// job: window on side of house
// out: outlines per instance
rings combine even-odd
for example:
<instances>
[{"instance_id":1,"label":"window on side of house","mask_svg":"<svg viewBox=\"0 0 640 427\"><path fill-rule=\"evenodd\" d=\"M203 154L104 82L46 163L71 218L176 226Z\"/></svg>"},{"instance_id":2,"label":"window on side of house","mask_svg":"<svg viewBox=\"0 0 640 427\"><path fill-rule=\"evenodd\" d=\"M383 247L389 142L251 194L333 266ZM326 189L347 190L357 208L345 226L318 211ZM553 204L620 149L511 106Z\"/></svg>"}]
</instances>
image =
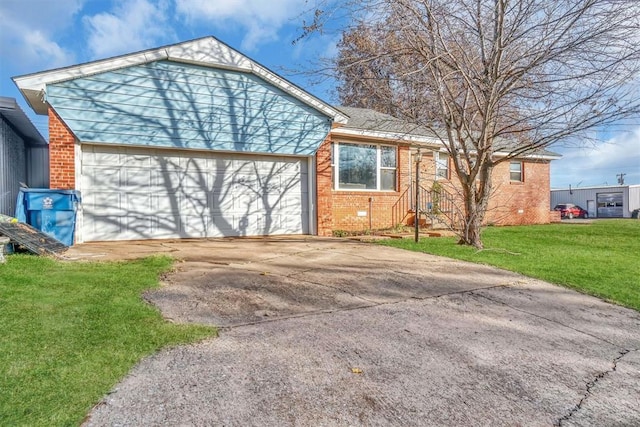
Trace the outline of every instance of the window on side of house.
<instances>
[{"instance_id":1,"label":"window on side of house","mask_svg":"<svg viewBox=\"0 0 640 427\"><path fill-rule=\"evenodd\" d=\"M338 182L334 186L338 190L396 191L396 179L397 157L396 147L370 144L335 143L334 148L334 166L335 170L334 177L338 177Z\"/></svg>"},{"instance_id":2,"label":"window on side of house","mask_svg":"<svg viewBox=\"0 0 640 427\"><path fill-rule=\"evenodd\" d=\"M510 162L510 181L515 182L524 182L523 177L524 179L523 172L523 163L519 161L514 161Z\"/></svg>"},{"instance_id":3,"label":"window on side of house","mask_svg":"<svg viewBox=\"0 0 640 427\"><path fill-rule=\"evenodd\" d=\"M446 153L436 152L435 155L436 175L436 179L449 179L449 155Z\"/></svg>"},{"instance_id":4,"label":"window on side of house","mask_svg":"<svg viewBox=\"0 0 640 427\"><path fill-rule=\"evenodd\" d=\"M330 158L331 178L331 182L334 183L335 181L335 160L336 156L335 155L336 146L337 145L332 142L330 146Z\"/></svg>"}]
</instances>

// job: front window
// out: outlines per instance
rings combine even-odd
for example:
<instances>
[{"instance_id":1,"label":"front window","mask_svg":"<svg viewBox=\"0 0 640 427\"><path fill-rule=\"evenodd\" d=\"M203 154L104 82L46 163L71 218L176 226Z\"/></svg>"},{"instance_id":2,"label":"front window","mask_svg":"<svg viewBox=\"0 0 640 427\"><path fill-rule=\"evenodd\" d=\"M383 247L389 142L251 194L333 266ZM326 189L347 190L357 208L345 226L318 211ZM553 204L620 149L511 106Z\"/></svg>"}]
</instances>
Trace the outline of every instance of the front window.
<instances>
[{"instance_id":1,"label":"front window","mask_svg":"<svg viewBox=\"0 0 640 427\"><path fill-rule=\"evenodd\" d=\"M396 170L397 156L395 147L367 144L353 144L341 143L334 145L334 154L337 161L333 166L338 168L333 177L338 177L337 190L367 190L396 191Z\"/></svg>"},{"instance_id":2,"label":"front window","mask_svg":"<svg viewBox=\"0 0 640 427\"><path fill-rule=\"evenodd\" d=\"M510 180L512 181L519 182L523 182L523 167L522 162L511 162L510 165Z\"/></svg>"},{"instance_id":3,"label":"front window","mask_svg":"<svg viewBox=\"0 0 640 427\"><path fill-rule=\"evenodd\" d=\"M436 179L449 179L449 158L448 154L444 153L436 152L435 154L436 170Z\"/></svg>"}]
</instances>

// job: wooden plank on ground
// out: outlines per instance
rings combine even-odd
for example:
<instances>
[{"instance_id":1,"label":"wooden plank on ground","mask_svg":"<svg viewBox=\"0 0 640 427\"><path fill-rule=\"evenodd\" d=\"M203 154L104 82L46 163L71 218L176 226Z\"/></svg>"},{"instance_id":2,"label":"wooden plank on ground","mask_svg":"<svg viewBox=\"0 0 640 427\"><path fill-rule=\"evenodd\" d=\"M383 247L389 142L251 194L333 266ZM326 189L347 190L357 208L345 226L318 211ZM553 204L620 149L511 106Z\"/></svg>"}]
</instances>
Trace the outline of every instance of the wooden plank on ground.
<instances>
[{"instance_id":1,"label":"wooden plank on ground","mask_svg":"<svg viewBox=\"0 0 640 427\"><path fill-rule=\"evenodd\" d=\"M21 246L33 253L39 255L57 255L67 250L68 247L56 239L25 223L0 222L0 234L10 238L12 242Z\"/></svg>"}]
</instances>

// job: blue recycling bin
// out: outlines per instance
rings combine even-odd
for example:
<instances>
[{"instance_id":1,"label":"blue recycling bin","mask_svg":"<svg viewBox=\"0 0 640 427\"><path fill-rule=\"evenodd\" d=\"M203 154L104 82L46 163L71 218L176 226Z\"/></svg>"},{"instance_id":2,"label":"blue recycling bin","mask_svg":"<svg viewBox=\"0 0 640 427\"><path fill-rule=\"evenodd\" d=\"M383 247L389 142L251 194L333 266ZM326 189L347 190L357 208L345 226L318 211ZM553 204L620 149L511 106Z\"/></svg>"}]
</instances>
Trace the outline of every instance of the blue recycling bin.
<instances>
[{"instance_id":1,"label":"blue recycling bin","mask_svg":"<svg viewBox=\"0 0 640 427\"><path fill-rule=\"evenodd\" d=\"M77 207L81 201L80 192L75 190L38 189L22 188L19 192L16 207L16 217L20 222L24 222L58 240L68 246L73 245L75 229Z\"/></svg>"}]
</instances>

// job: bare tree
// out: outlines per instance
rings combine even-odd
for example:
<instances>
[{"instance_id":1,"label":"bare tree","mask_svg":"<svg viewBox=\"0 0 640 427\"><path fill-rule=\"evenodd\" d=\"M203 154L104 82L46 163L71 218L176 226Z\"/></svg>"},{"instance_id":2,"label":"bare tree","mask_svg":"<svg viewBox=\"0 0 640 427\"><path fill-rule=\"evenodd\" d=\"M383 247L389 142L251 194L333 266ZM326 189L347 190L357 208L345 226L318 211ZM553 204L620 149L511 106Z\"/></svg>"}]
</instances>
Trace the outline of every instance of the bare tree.
<instances>
[{"instance_id":1,"label":"bare tree","mask_svg":"<svg viewBox=\"0 0 640 427\"><path fill-rule=\"evenodd\" d=\"M588 130L634 116L639 110L637 91L640 51L640 2L632 0L357 0L349 3L353 24L344 29L334 68L340 83L338 92L342 102L387 112L429 128L439 137L451 156L464 198L464 221L460 243L482 248L481 229L492 188L491 175L495 164L536 152L552 145L588 136ZM315 29L321 27L322 13L316 13Z\"/></svg>"}]
</instances>

